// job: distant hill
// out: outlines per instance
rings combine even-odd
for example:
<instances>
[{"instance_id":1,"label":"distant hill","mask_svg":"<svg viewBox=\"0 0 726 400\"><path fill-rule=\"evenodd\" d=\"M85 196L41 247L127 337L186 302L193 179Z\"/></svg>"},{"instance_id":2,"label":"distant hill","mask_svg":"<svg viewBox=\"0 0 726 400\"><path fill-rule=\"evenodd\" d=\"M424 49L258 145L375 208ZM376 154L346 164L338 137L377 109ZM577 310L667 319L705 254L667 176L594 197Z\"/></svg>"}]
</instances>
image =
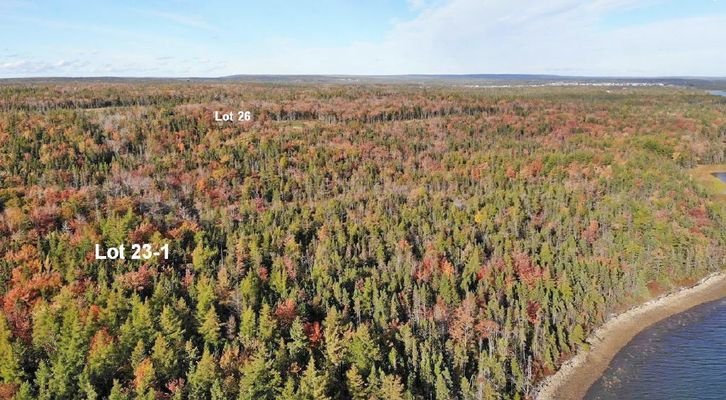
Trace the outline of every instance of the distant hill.
<instances>
[{"instance_id":1,"label":"distant hill","mask_svg":"<svg viewBox=\"0 0 726 400\"><path fill-rule=\"evenodd\" d=\"M197 77L176 78L160 77L63 77L21 78L0 79L0 83L26 82L30 83L43 82L66 82L71 81L94 82L129 82L133 83L180 82L241 82L295 84L417 84L440 85L503 86L532 86L587 85L606 86L610 85L653 86L657 85L689 87L704 89L726 89L726 77L590 77L535 74L462 74L455 75L441 74L379 75L253 75L240 74L213 78Z\"/></svg>"},{"instance_id":2,"label":"distant hill","mask_svg":"<svg viewBox=\"0 0 726 400\"><path fill-rule=\"evenodd\" d=\"M455 75L437 74L433 75L419 74L409 75L234 75L212 79L212 80L279 83L397 83L420 84L442 84L487 85L510 85L585 84L629 84L666 85L692 87L708 89L722 88L726 87L726 78L721 77L591 77L528 74L469 74Z\"/></svg>"}]
</instances>

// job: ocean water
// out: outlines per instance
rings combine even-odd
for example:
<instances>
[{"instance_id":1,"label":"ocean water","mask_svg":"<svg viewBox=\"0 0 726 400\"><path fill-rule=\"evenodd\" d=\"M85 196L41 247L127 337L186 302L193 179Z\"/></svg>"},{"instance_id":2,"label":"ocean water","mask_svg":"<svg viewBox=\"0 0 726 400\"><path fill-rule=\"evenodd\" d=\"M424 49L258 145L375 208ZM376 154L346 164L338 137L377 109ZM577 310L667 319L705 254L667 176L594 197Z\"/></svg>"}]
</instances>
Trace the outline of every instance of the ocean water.
<instances>
[{"instance_id":1,"label":"ocean water","mask_svg":"<svg viewBox=\"0 0 726 400\"><path fill-rule=\"evenodd\" d=\"M639 334L616 355L603 375L587 392L585 399L726 399L726 298L698 306L657 323Z\"/></svg>"}]
</instances>

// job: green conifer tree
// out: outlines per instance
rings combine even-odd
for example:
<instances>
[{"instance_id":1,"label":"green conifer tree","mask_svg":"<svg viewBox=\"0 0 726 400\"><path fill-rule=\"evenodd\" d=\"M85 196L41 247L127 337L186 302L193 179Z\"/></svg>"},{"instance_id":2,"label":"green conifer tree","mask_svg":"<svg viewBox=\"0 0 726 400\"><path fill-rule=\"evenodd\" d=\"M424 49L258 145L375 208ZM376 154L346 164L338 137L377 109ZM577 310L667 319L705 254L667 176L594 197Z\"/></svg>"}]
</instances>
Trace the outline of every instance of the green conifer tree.
<instances>
[{"instance_id":1,"label":"green conifer tree","mask_svg":"<svg viewBox=\"0 0 726 400\"><path fill-rule=\"evenodd\" d=\"M242 367L241 372L239 400L272 400L276 398L280 390L281 379L274 366L271 360L269 360L264 352L260 350Z\"/></svg>"},{"instance_id":2,"label":"green conifer tree","mask_svg":"<svg viewBox=\"0 0 726 400\"><path fill-rule=\"evenodd\" d=\"M19 361L12 346L11 337L11 332L6 321L4 315L0 314L0 382L5 383L19 383L22 377L22 373L19 365Z\"/></svg>"},{"instance_id":3,"label":"green conifer tree","mask_svg":"<svg viewBox=\"0 0 726 400\"><path fill-rule=\"evenodd\" d=\"M216 310L212 307L207 310L207 311L202 324L200 327L199 331L203 338L206 343L212 346L218 346L220 339L220 325Z\"/></svg>"},{"instance_id":4,"label":"green conifer tree","mask_svg":"<svg viewBox=\"0 0 726 400\"><path fill-rule=\"evenodd\" d=\"M302 400L329 400L329 398L326 394L327 384L325 376L319 373L316 368L313 357L310 357L307 367L300 381L300 387L298 393L298 397Z\"/></svg>"}]
</instances>

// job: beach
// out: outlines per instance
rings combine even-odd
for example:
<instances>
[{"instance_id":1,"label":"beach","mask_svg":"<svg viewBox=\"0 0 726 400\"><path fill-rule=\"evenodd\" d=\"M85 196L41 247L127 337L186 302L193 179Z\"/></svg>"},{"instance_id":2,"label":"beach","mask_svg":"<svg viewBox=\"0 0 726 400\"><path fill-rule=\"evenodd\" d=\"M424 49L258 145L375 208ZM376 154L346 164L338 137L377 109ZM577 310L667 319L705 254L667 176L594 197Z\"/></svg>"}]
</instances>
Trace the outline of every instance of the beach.
<instances>
[{"instance_id":1,"label":"beach","mask_svg":"<svg viewBox=\"0 0 726 400\"><path fill-rule=\"evenodd\" d=\"M650 301L634 308L609 320L592 335L588 339L589 349L580 351L571 359L562 365L558 372L547 378L539 385L535 398L542 400L557 399L582 399L592 384L600 377L618 351L631 341L635 335L657 322L701 304L719 299L726 296L726 271L707 276L696 285Z\"/></svg>"}]
</instances>

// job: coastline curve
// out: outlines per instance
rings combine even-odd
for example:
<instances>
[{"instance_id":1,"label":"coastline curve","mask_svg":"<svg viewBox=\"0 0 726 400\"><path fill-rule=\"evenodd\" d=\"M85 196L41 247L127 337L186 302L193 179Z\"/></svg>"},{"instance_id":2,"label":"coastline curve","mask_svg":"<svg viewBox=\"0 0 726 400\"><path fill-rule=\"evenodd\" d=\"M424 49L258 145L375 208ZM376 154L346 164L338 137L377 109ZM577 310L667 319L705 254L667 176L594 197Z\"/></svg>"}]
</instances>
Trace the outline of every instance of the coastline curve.
<instances>
[{"instance_id":1,"label":"coastline curve","mask_svg":"<svg viewBox=\"0 0 726 400\"><path fill-rule=\"evenodd\" d=\"M557 372L543 380L538 387L534 398L540 400L555 399L559 400L582 399L595 381L601 376L617 353L639 333L657 322L701 304L726 297L726 270L705 277L695 285L646 302L610 319L587 339L590 348L586 351L581 350L572 358L563 364Z\"/></svg>"}]
</instances>

